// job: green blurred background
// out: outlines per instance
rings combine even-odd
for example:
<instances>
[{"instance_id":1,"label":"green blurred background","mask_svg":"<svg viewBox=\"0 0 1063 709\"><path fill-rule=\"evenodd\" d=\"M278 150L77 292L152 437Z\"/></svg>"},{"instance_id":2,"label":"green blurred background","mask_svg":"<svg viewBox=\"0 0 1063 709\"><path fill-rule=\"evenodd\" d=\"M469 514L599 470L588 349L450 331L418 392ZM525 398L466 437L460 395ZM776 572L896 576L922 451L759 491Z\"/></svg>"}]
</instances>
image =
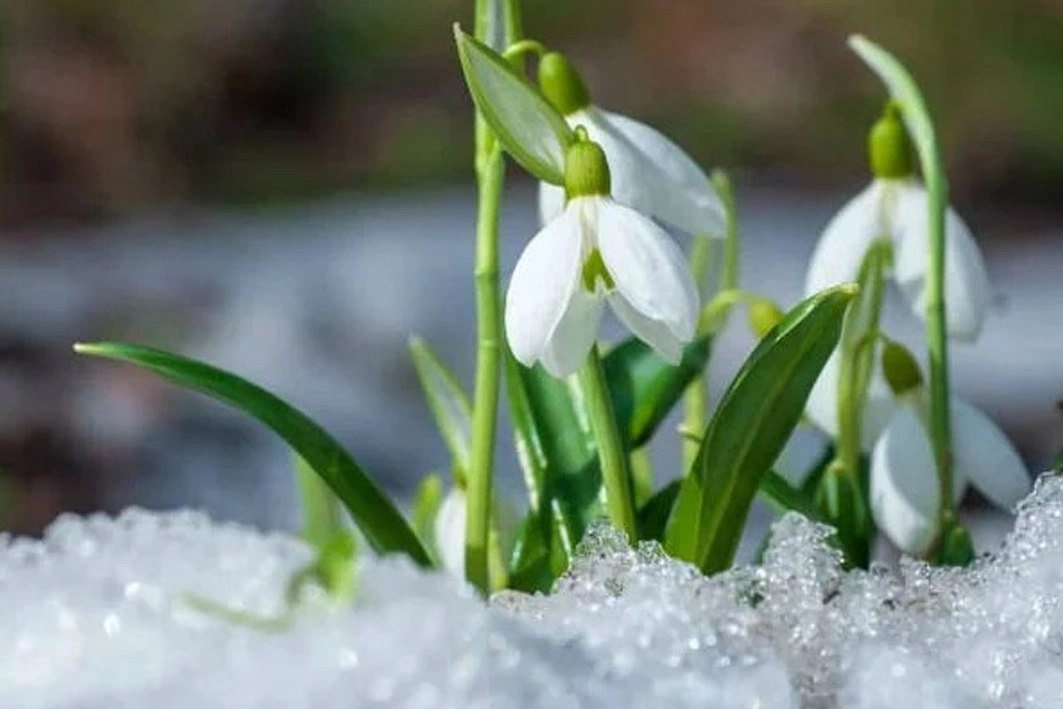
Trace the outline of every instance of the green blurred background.
<instances>
[{"instance_id":1,"label":"green blurred background","mask_svg":"<svg viewBox=\"0 0 1063 709\"><path fill-rule=\"evenodd\" d=\"M255 203L295 200L353 189L411 188L469 179L470 107L459 78L449 27L454 20L470 24L471 0L182 0L5 0L0 35L0 135L3 184L0 217L8 224L58 217L89 218L178 201ZM939 119L956 191L968 199L990 193L994 199L1050 205L1063 179L1063 9L1060 0L802 0L797 2L708 0L530 0L524 3L526 33L571 54L581 64L599 104L637 116L669 132L705 164L736 166L776 181L831 186L849 182L864 169L860 144L880 98L879 87L845 48L844 36L860 31L895 51L917 74Z\"/></svg>"}]
</instances>

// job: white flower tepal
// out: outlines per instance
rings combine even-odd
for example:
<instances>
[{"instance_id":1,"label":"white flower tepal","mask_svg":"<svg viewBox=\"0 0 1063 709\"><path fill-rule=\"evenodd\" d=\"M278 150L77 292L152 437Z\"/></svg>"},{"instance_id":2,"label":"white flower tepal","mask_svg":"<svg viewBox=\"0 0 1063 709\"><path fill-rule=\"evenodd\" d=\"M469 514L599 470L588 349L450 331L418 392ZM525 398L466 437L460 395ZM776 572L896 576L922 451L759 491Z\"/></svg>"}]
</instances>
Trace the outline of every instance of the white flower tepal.
<instances>
[{"instance_id":1,"label":"white flower tepal","mask_svg":"<svg viewBox=\"0 0 1063 709\"><path fill-rule=\"evenodd\" d=\"M549 52L542 57L539 69L540 86L547 97L563 115L572 129L582 125L590 140L599 144L605 152L612 177L612 197L619 203L693 233L721 237L724 223L723 208L708 176L682 149L654 128L624 116L603 110L592 104L586 87L570 62L561 53ZM540 186L540 216L544 224L559 214L566 202L563 188L543 182Z\"/></svg>"},{"instance_id":2,"label":"white flower tepal","mask_svg":"<svg viewBox=\"0 0 1063 709\"><path fill-rule=\"evenodd\" d=\"M840 210L827 226L816 247L807 273L805 292L811 294L836 284L854 280L866 253L877 239L890 239L893 252L893 277L913 311L920 317L925 317L929 242L927 192L915 178L877 178ZM973 340L979 335L987 313L990 299L990 287L981 253L967 226L953 210L949 209L946 218L945 247L945 296L948 334L956 339Z\"/></svg>"},{"instance_id":3,"label":"white flower tepal","mask_svg":"<svg viewBox=\"0 0 1063 709\"><path fill-rule=\"evenodd\" d=\"M940 501L940 489L927 425L928 405L925 390L921 387L905 395L874 447L871 458L871 509L877 526L899 548L908 553L917 555L925 553L937 534L937 518ZM1030 478L1019 455L1002 431L979 410L955 396L950 403L954 439L953 490L957 502L969 483L998 507L1009 510L1030 491Z\"/></svg>"},{"instance_id":4,"label":"white flower tepal","mask_svg":"<svg viewBox=\"0 0 1063 709\"><path fill-rule=\"evenodd\" d=\"M554 376L563 377L575 371L582 363L595 340L604 305L607 301L621 322L670 362L679 363L683 346L694 338L699 306L698 293L684 255L670 237L650 219L609 198L609 172L599 147L590 141L580 141L569 152L583 155L585 159L568 161L565 186L570 198L562 211L531 240L516 265L506 297L505 327L509 345L516 359L528 367L539 361Z\"/></svg>"}]
</instances>

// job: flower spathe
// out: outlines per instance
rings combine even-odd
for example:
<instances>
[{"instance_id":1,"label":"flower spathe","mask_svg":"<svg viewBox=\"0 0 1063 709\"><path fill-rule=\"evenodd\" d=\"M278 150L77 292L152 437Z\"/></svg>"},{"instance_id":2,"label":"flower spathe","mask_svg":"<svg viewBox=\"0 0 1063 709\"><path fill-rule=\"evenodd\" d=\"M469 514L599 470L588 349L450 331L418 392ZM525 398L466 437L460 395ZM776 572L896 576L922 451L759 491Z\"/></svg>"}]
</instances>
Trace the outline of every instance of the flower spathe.
<instances>
[{"instance_id":1,"label":"flower spathe","mask_svg":"<svg viewBox=\"0 0 1063 709\"><path fill-rule=\"evenodd\" d=\"M458 578L465 578L465 555L467 500L465 491L455 486L445 496L436 514L434 522L434 531L436 547L443 568Z\"/></svg>"},{"instance_id":2,"label":"flower spathe","mask_svg":"<svg viewBox=\"0 0 1063 709\"><path fill-rule=\"evenodd\" d=\"M892 277L915 314L925 318L927 297L926 278L929 261L928 193L915 178L877 178L838 212L827 226L814 251L806 277L805 293L810 295L837 284L855 280L865 255L877 239L889 239L892 247L893 263ZM980 334L990 303L990 288L982 255L966 224L952 209L946 212L945 249L945 297L948 334L955 339L974 340Z\"/></svg>"},{"instance_id":3,"label":"flower spathe","mask_svg":"<svg viewBox=\"0 0 1063 709\"><path fill-rule=\"evenodd\" d=\"M528 244L515 267L506 297L505 327L509 345L517 360L528 367L538 362L555 377L569 376L582 364L595 340L604 305L607 301L621 322L665 359L678 364L683 346L694 338L699 306L698 292L683 254L668 234L648 218L604 195L575 196Z\"/></svg>"},{"instance_id":4,"label":"flower spathe","mask_svg":"<svg viewBox=\"0 0 1063 709\"><path fill-rule=\"evenodd\" d=\"M928 406L925 390L920 387L901 396L901 402L873 449L870 467L870 503L876 524L895 546L910 554L919 555L927 552L937 533L940 490L927 424ZM955 396L950 402L954 438L953 489L957 502L969 483L998 507L1009 510L1030 491L1030 478L1021 458L1001 430L979 410Z\"/></svg>"}]
</instances>

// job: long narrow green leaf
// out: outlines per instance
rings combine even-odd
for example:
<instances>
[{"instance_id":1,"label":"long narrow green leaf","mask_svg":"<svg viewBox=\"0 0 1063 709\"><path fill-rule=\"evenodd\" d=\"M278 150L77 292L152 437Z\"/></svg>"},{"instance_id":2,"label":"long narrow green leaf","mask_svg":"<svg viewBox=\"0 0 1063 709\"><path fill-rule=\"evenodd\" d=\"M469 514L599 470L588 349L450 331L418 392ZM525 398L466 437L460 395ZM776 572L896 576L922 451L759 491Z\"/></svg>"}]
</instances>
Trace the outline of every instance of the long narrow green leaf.
<instances>
[{"instance_id":1,"label":"long narrow green leaf","mask_svg":"<svg viewBox=\"0 0 1063 709\"><path fill-rule=\"evenodd\" d=\"M829 355L838 342L842 319L857 288L849 284L827 290L801 302L758 344L725 393L703 437L695 464L684 480L666 535L666 547L672 555L691 561L709 574L730 566L754 495L764 474L769 470L798 422L811 389Z\"/></svg>"},{"instance_id":2,"label":"long narrow green leaf","mask_svg":"<svg viewBox=\"0 0 1063 709\"><path fill-rule=\"evenodd\" d=\"M504 147L523 167L540 180L559 185L563 184L565 152L574 134L558 111L521 75L499 54L455 26L454 30L459 56L468 88L478 110Z\"/></svg>"},{"instance_id":3,"label":"long narrow green leaf","mask_svg":"<svg viewBox=\"0 0 1063 709\"><path fill-rule=\"evenodd\" d=\"M769 470L761 479L758 491L772 506L783 512L792 511L797 512L814 521L824 521L820 512L813 501L799 488L793 486L784 478L773 470Z\"/></svg>"},{"instance_id":4,"label":"long narrow green leaf","mask_svg":"<svg viewBox=\"0 0 1063 709\"><path fill-rule=\"evenodd\" d=\"M282 437L307 464L324 479L345 505L367 540L378 553L403 552L420 565L431 566L431 558L415 533L391 501L345 450L323 429L304 414L267 391L237 376L201 362L160 350L126 343L105 342L75 345L75 351L84 354L128 362L142 367L184 387L196 390L248 413Z\"/></svg>"},{"instance_id":5,"label":"long narrow green leaf","mask_svg":"<svg viewBox=\"0 0 1063 709\"><path fill-rule=\"evenodd\" d=\"M472 409L469 399L454 374L423 339L415 337L409 341L410 354L434 419L454 462L455 482L460 486L465 486L465 476L468 470L471 445Z\"/></svg>"},{"instance_id":6,"label":"long narrow green leaf","mask_svg":"<svg viewBox=\"0 0 1063 709\"><path fill-rule=\"evenodd\" d=\"M664 360L642 341L632 336L611 350L602 362L613 402L615 414L629 450L639 447L649 441L656 429L680 399L689 383L702 374L710 356L712 338L707 336L696 340L685 348L681 362L675 366Z\"/></svg>"}]
</instances>

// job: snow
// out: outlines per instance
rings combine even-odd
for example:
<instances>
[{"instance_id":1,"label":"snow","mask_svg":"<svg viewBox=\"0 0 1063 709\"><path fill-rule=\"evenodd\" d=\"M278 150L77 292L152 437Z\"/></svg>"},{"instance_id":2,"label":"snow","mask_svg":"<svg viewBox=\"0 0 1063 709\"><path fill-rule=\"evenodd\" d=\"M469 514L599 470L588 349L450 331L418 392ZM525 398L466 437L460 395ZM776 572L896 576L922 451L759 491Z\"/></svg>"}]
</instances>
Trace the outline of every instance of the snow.
<instances>
[{"instance_id":1,"label":"snow","mask_svg":"<svg viewBox=\"0 0 1063 709\"><path fill-rule=\"evenodd\" d=\"M907 560L897 570L844 571L827 540L830 531L792 514L779 521L763 564L707 578L648 544L630 550L608 526L593 529L573 567L548 597L501 592L487 605L454 577L417 570L403 559L363 556L357 570L358 596L353 605L336 609L318 591L305 594L293 626L279 633L253 629L197 611L188 603L189 593L261 615L279 612L288 576L311 558L308 549L293 537L213 522L199 513L128 510L117 518L62 516L40 540L4 539L0 547L0 706L26 709L141 708L455 707L851 707L856 708L1063 707L1063 478L1046 474L1019 509L1015 529L1000 549L967 570L935 569Z\"/></svg>"}]
</instances>

